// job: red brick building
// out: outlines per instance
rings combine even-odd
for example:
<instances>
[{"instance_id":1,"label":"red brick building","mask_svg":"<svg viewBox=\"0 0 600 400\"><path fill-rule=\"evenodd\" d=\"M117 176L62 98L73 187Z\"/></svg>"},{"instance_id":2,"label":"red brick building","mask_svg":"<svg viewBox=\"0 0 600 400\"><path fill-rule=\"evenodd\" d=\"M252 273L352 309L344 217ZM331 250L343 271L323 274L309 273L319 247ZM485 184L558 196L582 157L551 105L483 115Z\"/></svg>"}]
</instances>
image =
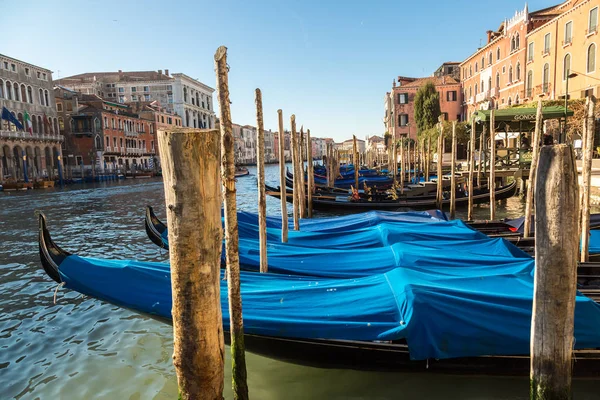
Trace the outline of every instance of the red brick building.
<instances>
[{"instance_id":1,"label":"red brick building","mask_svg":"<svg viewBox=\"0 0 600 400\"><path fill-rule=\"evenodd\" d=\"M397 85L395 79L393 85L392 92L386 94L385 104L386 114L384 120L387 132L391 134L396 138L403 137L417 138L417 128L414 119L414 102L416 93L421 86L428 82L433 83L440 95L440 107L445 119L450 121L457 120L461 120L462 103L460 82L450 76L444 76L437 77L413 78L398 76Z\"/></svg>"}]
</instances>

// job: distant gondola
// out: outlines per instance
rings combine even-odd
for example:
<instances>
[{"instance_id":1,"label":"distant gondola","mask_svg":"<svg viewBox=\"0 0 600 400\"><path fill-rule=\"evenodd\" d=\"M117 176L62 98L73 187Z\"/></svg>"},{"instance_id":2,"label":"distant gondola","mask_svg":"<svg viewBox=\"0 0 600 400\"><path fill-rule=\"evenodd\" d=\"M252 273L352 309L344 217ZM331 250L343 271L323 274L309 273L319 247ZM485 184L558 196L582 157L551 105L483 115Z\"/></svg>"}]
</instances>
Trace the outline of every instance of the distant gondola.
<instances>
[{"instance_id":1,"label":"distant gondola","mask_svg":"<svg viewBox=\"0 0 600 400\"><path fill-rule=\"evenodd\" d=\"M298 364L324 368L343 368L359 370L403 371L430 373L472 374L487 375L529 375L530 361L529 356L481 356L439 359L433 358L418 360L411 359L408 345L404 340L394 341L372 341L321 339L309 339L245 334L245 344L248 351L271 358ZM63 250L54 243L47 228L45 216L39 213L39 251L43 269L56 283L64 283L69 287L87 295L168 324L172 323L170 316L170 306L162 313L148 313L123 303L123 297L112 297L107 294L110 285L100 285L93 287L81 285L71 276L61 274L61 266L65 260L73 255ZM573 366L573 376L589 376L594 377L600 375L600 353L598 349L573 350L576 361ZM86 260L79 257L70 260L71 268L84 272ZM127 273L131 280L144 277L145 272L128 268ZM104 270L101 260L93 260L97 263L96 271ZM111 273L109 266L103 273L104 279ZM136 296L135 292L127 291L127 296ZM170 290L169 284L161 290ZM225 341L230 336L226 332Z\"/></svg>"}]
</instances>

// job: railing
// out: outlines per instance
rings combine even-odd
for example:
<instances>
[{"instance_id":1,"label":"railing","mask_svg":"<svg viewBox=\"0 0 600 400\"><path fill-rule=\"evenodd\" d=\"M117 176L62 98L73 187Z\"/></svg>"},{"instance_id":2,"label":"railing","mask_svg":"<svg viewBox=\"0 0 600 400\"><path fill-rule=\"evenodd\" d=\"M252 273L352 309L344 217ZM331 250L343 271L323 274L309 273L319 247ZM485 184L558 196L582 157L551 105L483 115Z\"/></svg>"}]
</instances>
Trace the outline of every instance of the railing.
<instances>
[{"instance_id":1,"label":"railing","mask_svg":"<svg viewBox=\"0 0 600 400\"><path fill-rule=\"evenodd\" d=\"M126 136L132 136L134 137L138 135L137 132L130 130L126 130L124 131Z\"/></svg>"},{"instance_id":2,"label":"railing","mask_svg":"<svg viewBox=\"0 0 600 400\"><path fill-rule=\"evenodd\" d=\"M106 146L105 148L105 152L111 152L111 147L110 146Z\"/></svg>"},{"instance_id":3,"label":"railing","mask_svg":"<svg viewBox=\"0 0 600 400\"><path fill-rule=\"evenodd\" d=\"M477 103L481 102L485 100L489 97L490 93L490 91L488 90L477 94L476 97L476 101Z\"/></svg>"},{"instance_id":4,"label":"railing","mask_svg":"<svg viewBox=\"0 0 600 400\"><path fill-rule=\"evenodd\" d=\"M2 130L4 131L0 131L0 137L9 139L30 140L42 140L57 141L61 142L65 140L63 135L42 134L36 133L30 134L29 132L17 131L6 131Z\"/></svg>"},{"instance_id":5,"label":"railing","mask_svg":"<svg viewBox=\"0 0 600 400\"><path fill-rule=\"evenodd\" d=\"M573 37L569 37L562 41L562 46L566 46L572 44L573 39L571 38Z\"/></svg>"},{"instance_id":6,"label":"railing","mask_svg":"<svg viewBox=\"0 0 600 400\"><path fill-rule=\"evenodd\" d=\"M597 31L598 26L596 25L589 27L589 29L586 29L586 36L589 35L596 33Z\"/></svg>"}]
</instances>

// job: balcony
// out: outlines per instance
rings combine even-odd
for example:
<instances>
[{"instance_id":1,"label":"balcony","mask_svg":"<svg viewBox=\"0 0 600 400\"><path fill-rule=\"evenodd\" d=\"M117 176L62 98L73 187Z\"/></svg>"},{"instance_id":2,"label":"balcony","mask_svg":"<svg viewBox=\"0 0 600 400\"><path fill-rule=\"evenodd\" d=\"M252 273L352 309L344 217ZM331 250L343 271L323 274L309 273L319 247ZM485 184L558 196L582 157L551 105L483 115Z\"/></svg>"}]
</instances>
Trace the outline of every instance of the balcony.
<instances>
[{"instance_id":1,"label":"balcony","mask_svg":"<svg viewBox=\"0 0 600 400\"><path fill-rule=\"evenodd\" d=\"M490 89L489 93L489 97L496 97L496 99L499 95L499 89L498 87L494 87Z\"/></svg>"},{"instance_id":2,"label":"balcony","mask_svg":"<svg viewBox=\"0 0 600 400\"><path fill-rule=\"evenodd\" d=\"M474 97L472 96L468 98L467 103L468 104L474 104Z\"/></svg>"},{"instance_id":3,"label":"balcony","mask_svg":"<svg viewBox=\"0 0 600 400\"><path fill-rule=\"evenodd\" d=\"M138 133L132 130L126 130L124 131L125 135L125 136L132 137L137 137L138 135Z\"/></svg>"},{"instance_id":4,"label":"balcony","mask_svg":"<svg viewBox=\"0 0 600 400\"><path fill-rule=\"evenodd\" d=\"M36 133L30 134L29 132L19 131L10 131L2 130L0 133L0 138L22 140L50 141L63 142L65 137L62 135L42 134Z\"/></svg>"},{"instance_id":5,"label":"balcony","mask_svg":"<svg viewBox=\"0 0 600 400\"><path fill-rule=\"evenodd\" d=\"M490 97L490 91L488 90L477 94L476 97L476 102L479 103L484 101Z\"/></svg>"}]
</instances>

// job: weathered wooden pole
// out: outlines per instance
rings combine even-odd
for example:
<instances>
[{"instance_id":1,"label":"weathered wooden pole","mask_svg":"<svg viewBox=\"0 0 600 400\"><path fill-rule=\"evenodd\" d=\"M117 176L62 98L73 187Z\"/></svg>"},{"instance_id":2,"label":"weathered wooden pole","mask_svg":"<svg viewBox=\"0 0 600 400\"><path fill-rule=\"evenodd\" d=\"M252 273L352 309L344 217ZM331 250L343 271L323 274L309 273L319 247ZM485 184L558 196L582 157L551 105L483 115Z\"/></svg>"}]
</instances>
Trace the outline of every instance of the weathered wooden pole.
<instances>
[{"instance_id":1,"label":"weathered wooden pole","mask_svg":"<svg viewBox=\"0 0 600 400\"><path fill-rule=\"evenodd\" d=\"M443 180L442 173L443 155L442 151L443 147L443 124L440 119L439 126L439 131L437 145L437 186L436 207L440 210L442 210L443 198Z\"/></svg>"},{"instance_id":2,"label":"weathered wooden pole","mask_svg":"<svg viewBox=\"0 0 600 400\"><path fill-rule=\"evenodd\" d=\"M264 131L263 118L262 95L260 89L255 89L255 98L257 118L257 167L258 189L258 208L259 230L260 273L265 273L268 271L267 252L266 212L265 176L264 166L265 158Z\"/></svg>"},{"instance_id":3,"label":"weathered wooden pole","mask_svg":"<svg viewBox=\"0 0 600 400\"><path fill-rule=\"evenodd\" d=\"M474 158L476 143L476 128L474 115L471 120L471 130L469 152L469 166L468 199L468 213L467 220L472 221L473 219L473 202L474 180Z\"/></svg>"},{"instance_id":4,"label":"weathered wooden pole","mask_svg":"<svg viewBox=\"0 0 600 400\"><path fill-rule=\"evenodd\" d=\"M401 170L400 179L400 184L401 194L404 194L405 178L406 171L405 162L405 153L404 149L405 143L403 138L401 139L400 152L400 166Z\"/></svg>"},{"instance_id":5,"label":"weathered wooden pole","mask_svg":"<svg viewBox=\"0 0 600 400\"><path fill-rule=\"evenodd\" d=\"M299 230L300 206L300 187L300 176L298 175L302 173L299 166L298 142L297 138L295 116L293 113L290 118L291 122L291 140L290 147L292 150L293 178L293 208L294 230Z\"/></svg>"},{"instance_id":6,"label":"weathered wooden pole","mask_svg":"<svg viewBox=\"0 0 600 400\"><path fill-rule=\"evenodd\" d=\"M356 137L357 136L353 135L353 156L352 154L354 169L355 189L358 190L359 188L359 165L358 154Z\"/></svg>"},{"instance_id":7,"label":"weathered wooden pole","mask_svg":"<svg viewBox=\"0 0 600 400\"><path fill-rule=\"evenodd\" d=\"M286 180L285 173L285 135L284 131L282 110L278 109L279 136L279 156L280 178L280 196L282 219L281 239L283 243L287 243L288 239L288 221Z\"/></svg>"},{"instance_id":8,"label":"weathered wooden pole","mask_svg":"<svg viewBox=\"0 0 600 400\"><path fill-rule=\"evenodd\" d=\"M326 143L326 158L327 156L326 163L326 168L327 186L331 186L331 177L332 173L331 168L332 163L331 162L331 148L330 143Z\"/></svg>"},{"instance_id":9,"label":"weathered wooden pole","mask_svg":"<svg viewBox=\"0 0 600 400\"><path fill-rule=\"evenodd\" d=\"M393 186L397 188L397 176L396 155L395 157L396 151L396 140L394 139L391 144L392 145L388 145L388 171L392 172L393 182ZM404 174L404 168L401 173ZM402 165L402 160L401 162L401 167Z\"/></svg>"},{"instance_id":10,"label":"weathered wooden pole","mask_svg":"<svg viewBox=\"0 0 600 400\"><path fill-rule=\"evenodd\" d=\"M595 98L589 95L586 99L585 116L583 124L584 152L582 166L582 186L580 227L581 241L581 256L580 261L585 262L589 261L590 200L592 162L595 127L594 108L595 110Z\"/></svg>"},{"instance_id":11,"label":"weathered wooden pole","mask_svg":"<svg viewBox=\"0 0 600 400\"><path fill-rule=\"evenodd\" d=\"M308 218L312 218L313 211L312 198L312 193L314 189L314 179L313 166L312 143L310 133L310 129L307 129L307 157L308 161L307 166L307 186L308 214Z\"/></svg>"},{"instance_id":12,"label":"weathered wooden pole","mask_svg":"<svg viewBox=\"0 0 600 400\"><path fill-rule=\"evenodd\" d=\"M431 156L431 150L432 152L431 145L431 136L428 136L427 141L427 147L425 161L425 182L429 181L430 172Z\"/></svg>"},{"instance_id":13,"label":"weathered wooden pole","mask_svg":"<svg viewBox=\"0 0 600 400\"><path fill-rule=\"evenodd\" d=\"M451 187L450 210L450 218L455 220L456 210L456 170L456 150L457 142L456 125L456 121L453 121L452 126L452 146L451 175Z\"/></svg>"},{"instance_id":14,"label":"weathered wooden pole","mask_svg":"<svg viewBox=\"0 0 600 400\"><path fill-rule=\"evenodd\" d=\"M407 167L408 179L409 183L412 183L412 171L411 173L412 167L412 158L411 154L412 150L412 145L410 139L411 138L408 138L407 142L408 147L407 158Z\"/></svg>"},{"instance_id":15,"label":"weathered wooden pole","mask_svg":"<svg viewBox=\"0 0 600 400\"><path fill-rule=\"evenodd\" d=\"M495 130L495 121L494 108L490 112L490 139L491 143L490 152L490 168L489 177L490 177L488 185L489 190L490 206L490 220L495 220L495 211L496 207L495 200L495 169L496 153Z\"/></svg>"},{"instance_id":16,"label":"weathered wooden pole","mask_svg":"<svg viewBox=\"0 0 600 400\"><path fill-rule=\"evenodd\" d=\"M217 74L217 89L220 112L221 150L221 170L223 185L224 217L226 253L226 270L228 290L232 363L232 378L234 399L248 399L248 393L243 326L238 245L239 241L236 205L234 142L230 109L230 101L228 83L227 47L221 45L214 55Z\"/></svg>"},{"instance_id":17,"label":"weathered wooden pole","mask_svg":"<svg viewBox=\"0 0 600 400\"><path fill-rule=\"evenodd\" d=\"M536 180L536 175L538 159L539 158L541 134L543 121L542 106L541 97L538 101L534 136L533 141L533 151L531 164L529 174L529 183L526 198L526 202L524 226L524 230L523 235L525 238L533 236L534 232L531 231L531 221L534 202L534 195Z\"/></svg>"},{"instance_id":18,"label":"weathered wooden pole","mask_svg":"<svg viewBox=\"0 0 600 400\"><path fill-rule=\"evenodd\" d=\"M222 399L224 382L224 344L220 294L220 274L222 233L221 216L220 146L219 132L215 130L179 129L171 131L158 130L158 142L162 163L170 252L173 329L174 345L173 358L181 399Z\"/></svg>"},{"instance_id":19,"label":"weathered wooden pole","mask_svg":"<svg viewBox=\"0 0 600 400\"><path fill-rule=\"evenodd\" d=\"M578 250L577 219L579 203L577 176L574 153L570 146L563 144L542 147L539 159L539 165L535 188L535 237L535 269L532 319L531 328L531 342L530 399L549 399L567 400L572 398L571 390L572 359L574 336L574 316L577 280L577 262Z\"/></svg>"},{"instance_id":20,"label":"weathered wooden pole","mask_svg":"<svg viewBox=\"0 0 600 400\"><path fill-rule=\"evenodd\" d=\"M481 186L482 185L481 180L481 173L483 160L483 156L486 137L487 126L483 124L483 127L482 134L480 138L479 151L479 158L477 168L477 187Z\"/></svg>"},{"instance_id":21,"label":"weathered wooden pole","mask_svg":"<svg viewBox=\"0 0 600 400\"><path fill-rule=\"evenodd\" d=\"M304 164L304 135L303 126L302 124L298 138L299 159L300 179L300 218L306 218L307 214L306 189L306 182Z\"/></svg>"}]
</instances>

